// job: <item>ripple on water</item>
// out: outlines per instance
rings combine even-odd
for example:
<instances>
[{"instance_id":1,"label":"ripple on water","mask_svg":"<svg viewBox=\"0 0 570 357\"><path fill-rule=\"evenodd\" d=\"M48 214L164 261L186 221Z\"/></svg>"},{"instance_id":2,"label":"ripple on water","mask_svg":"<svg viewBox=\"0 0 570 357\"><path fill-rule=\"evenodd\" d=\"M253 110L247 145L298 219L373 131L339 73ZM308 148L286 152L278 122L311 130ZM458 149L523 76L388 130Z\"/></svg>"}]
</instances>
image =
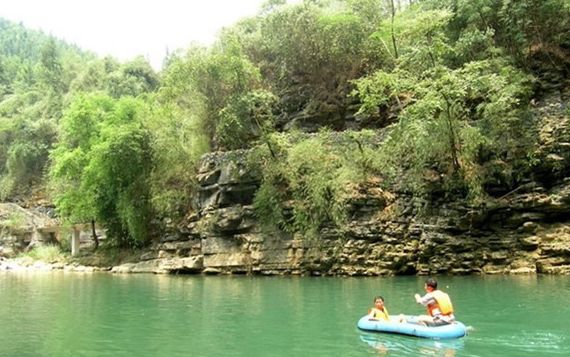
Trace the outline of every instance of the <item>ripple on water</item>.
<instances>
[{"instance_id":1,"label":"ripple on water","mask_svg":"<svg viewBox=\"0 0 570 357\"><path fill-rule=\"evenodd\" d=\"M499 342L504 346L509 346L527 352L553 352L555 351L562 352L561 346L565 344L566 337L555 333L543 332L521 331L520 335L507 337L509 338L504 338Z\"/></svg>"},{"instance_id":2,"label":"ripple on water","mask_svg":"<svg viewBox=\"0 0 570 357\"><path fill-rule=\"evenodd\" d=\"M496 330L498 334L485 334L484 332L474 331L468 338L471 347L480 346L479 350L500 351L504 355L514 356L527 355L541 356L544 355L570 355L570 350L568 347L568 338L564 333L558 332L544 331L518 330L508 329L504 331Z\"/></svg>"},{"instance_id":3,"label":"ripple on water","mask_svg":"<svg viewBox=\"0 0 570 357\"><path fill-rule=\"evenodd\" d=\"M361 333L360 339L374 349L383 355L406 356L455 356L457 352L464 349L464 339L442 340L437 340L417 338L413 337L384 334L377 334Z\"/></svg>"}]
</instances>

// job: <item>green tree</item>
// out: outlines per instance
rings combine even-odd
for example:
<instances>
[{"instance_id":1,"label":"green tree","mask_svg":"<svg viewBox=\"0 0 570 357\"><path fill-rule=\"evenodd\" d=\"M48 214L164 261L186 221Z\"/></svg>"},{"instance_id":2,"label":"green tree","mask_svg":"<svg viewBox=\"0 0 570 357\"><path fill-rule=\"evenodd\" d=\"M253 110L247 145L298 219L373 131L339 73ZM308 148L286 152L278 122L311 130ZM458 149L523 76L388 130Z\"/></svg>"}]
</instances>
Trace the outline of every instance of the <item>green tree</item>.
<instances>
[{"instance_id":1,"label":"green tree","mask_svg":"<svg viewBox=\"0 0 570 357\"><path fill-rule=\"evenodd\" d=\"M121 65L109 72L105 82L107 92L116 99L122 96L131 96L135 97L145 93L153 92L158 88L159 78L148 62L142 57L138 57L131 61Z\"/></svg>"},{"instance_id":2,"label":"green tree","mask_svg":"<svg viewBox=\"0 0 570 357\"><path fill-rule=\"evenodd\" d=\"M40 53L40 65L38 71L38 76L41 82L47 89L55 94L60 95L66 91L64 79L63 66L61 62L61 56L58 50L57 44L53 38L50 38L42 47Z\"/></svg>"},{"instance_id":3,"label":"green tree","mask_svg":"<svg viewBox=\"0 0 570 357\"><path fill-rule=\"evenodd\" d=\"M318 133L310 136L296 132L289 134L271 134L273 152L269 151L268 146L259 146L252 152L250 160L262 173L262 183L254 199L254 207L259 220L267 226L277 227L286 231L301 233L304 237L311 238L317 237L319 230L326 226L341 228L348 220L347 204L353 187L370 179L375 173L369 164L374 154L372 142L372 135L368 132L357 132L339 133L323 130Z\"/></svg>"},{"instance_id":4,"label":"green tree","mask_svg":"<svg viewBox=\"0 0 570 357\"><path fill-rule=\"evenodd\" d=\"M324 121L320 125L340 127L351 101L346 98L352 87L349 82L377 66L380 60L373 41L369 41L368 36L374 31L376 18L370 14L376 3L367 6L360 6L355 2L351 2L352 8L342 4L341 10L335 10L331 2L330 8L324 3L305 2L299 6L285 7L269 14L261 20L257 30L249 30L250 36L243 41L245 52L253 54L252 59L258 63L265 78L272 83L273 90L281 99L281 106L286 113L293 114L303 112L306 118L322 117Z\"/></svg>"},{"instance_id":5,"label":"green tree","mask_svg":"<svg viewBox=\"0 0 570 357\"><path fill-rule=\"evenodd\" d=\"M427 8L438 10L445 8L450 9L454 15L447 32L453 40L471 40L487 33L493 41L493 45L513 57L516 62L528 68L532 66L541 68L564 65L567 61L564 48L570 43L570 7L566 0L523 0L519 1L505 0L481 0L477 1L461 0L428 0L421 3ZM484 46L478 48L485 50ZM537 57L539 61L532 60Z\"/></svg>"},{"instance_id":6,"label":"green tree","mask_svg":"<svg viewBox=\"0 0 570 357\"><path fill-rule=\"evenodd\" d=\"M201 156L209 150L209 139L205 132L202 122L204 118L203 104L190 93L179 93L186 98L179 97L175 100L164 91L160 93L156 104L145 122L151 134L155 163L150 178L152 202L154 208L161 217L175 218L187 213L196 184L196 176L200 163Z\"/></svg>"},{"instance_id":7,"label":"green tree","mask_svg":"<svg viewBox=\"0 0 570 357\"><path fill-rule=\"evenodd\" d=\"M184 57L173 59L169 67L165 70L163 94L169 97L176 102L186 106L182 101L187 100L189 96L195 96L194 102L198 101L203 103L203 117L200 122L212 146L217 147L231 149L231 143L226 133L220 132L225 130L232 120L238 120L240 126L244 127L248 125L240 122L253 120L246 117L235 117L236 112L247 100L247 96L255 96L254 91L260 89L260 77L259 70L244 56L239 47L234 41L227 40L210 50L195 47L190 49ZM232 142L248 139L240 136L245 131L235 132Z\"/></svg>"},{"instance_id":8,"label":"green tree","mask_svg":"<svg viewBox=\"0 0 570 357\"><path fill-rule=\"evenodd\" d=\"M260 90L246 93L238 98L230 102L225 108L220 111L219 120L217 124L216 131L219 142L225 147L233 149L245 148L250 147L257 139L262 138L267 142L266 135L274 131L274 121L273 108L275 107L277 98L270 92Z\"/></svg>"},{"instance_id":9,"label":"green tree","mask_svg":"<svg viewBox=\"0 0 570 357\"><path fill-rule=\"evenodd\" d=\"M508 160L524 151L525 125L524 104L530 93L530 79L520 71L502 61L481 61L470 63L454 71L441 65L430 70L431 76L425 79L418 78L414 81L398 81L399 72L378 74L357 84L364 89L359 92L368 106L375 102L379 105L386 102L389 96L405 94L412 97L412 101L400 112L400 119L384 143L377 162L384 172L402 176L402 170L409 170L405 176L413 189L422 192L429 181L428 171L433 169L448 187L465 184L469 195L475 199L484 194L483 187L485 176L484 163L491 158L483 153L495 153L494 159ZM368 97L374 80L378 80L377 85L383 89L374 91L372 97ZM402 83L409 83L406 88L398 87ZM399 83L391 88L391 83Z\"/></svg>"},{"instance_id":10,"label":"green tree","mask_svg":"<svg viewBox=\"0 0 570 357\"><path fill-rule=\"evenodd\" d=\"M149 232L151 212L149 177L153 167L152 149L149 132L142 124L146 111L143 101L130 98L114 100L105 95L78 96L66 112L61 124L61 140L53 151L50 177L57 209L64 218L73 222L85 222L95 219L105 225L111 238L121 245L135 245L143 243L149 238Z\"/></svg>"},{"instance_id":11,"label":"green tree","mask_svg":"<svg viewBox=\"0 0 570 357\"><path fill-rule=\"evenodd\" d=\"M71 80L77 67L92 56L41 32L28 30L22 26L0 19L0 51L2 79L0 81L0 117L6 125L2 125L4 135L0 149L0 198L7 199L22 198L33 190L41 188L49 153L57 139L56 128L66 102L66 98Z\"/></svg>"},{"instance_id":12,"label":"green tree","mask_svg":"<svg viewBox=\"0 0 570 357\"><path fill-rule=\"evenodd\" d=\"M369 114L396 107L399 114L398 120L380 149L375 165L387 178L397 179L418 193L447 187L449 191L461 192L476 200L485 195L484 187L489 175L487 168L492 161L511 162L516 158L524 157L530 148L532 123L528 119L526 104L531 93L531 78L515 67L511 61L502 57L492 38L493 31L482 32L466 31L459 36L452 31L458 26L456 15L447 9L435 8L415 5L394 17L394 26L400 45L400 57L394 61L394 69L388 68L356 81L357 93L362 103L360 113ZM389 38L390 34L381 28L376 35L379 39ZM458 6L472 6L457 2Z\"/></svg>"}]
</instances>

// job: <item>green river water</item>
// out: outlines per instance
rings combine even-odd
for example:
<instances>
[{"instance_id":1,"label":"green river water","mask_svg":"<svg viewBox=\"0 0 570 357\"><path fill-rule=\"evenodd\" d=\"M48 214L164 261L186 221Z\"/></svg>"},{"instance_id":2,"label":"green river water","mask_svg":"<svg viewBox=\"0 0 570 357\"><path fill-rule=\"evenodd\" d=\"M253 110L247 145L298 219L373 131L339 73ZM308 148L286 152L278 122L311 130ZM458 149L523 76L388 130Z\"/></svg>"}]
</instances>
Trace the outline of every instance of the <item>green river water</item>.
<instances>
[{"instance_id":1,"label":"green river water","mask_svg":"<svg viewBox=\"0 0 570 357\"><path fill-rule=\"evenodd\" d=\"M357 330L356 323L372 304L374 295L382 294L391 313L421 314L423 310L413 299L414 292L422 293L424 277L362 278L126 275L65 273L10 273L0 273L0 356L318 356L570 356L570 277L536 276L500 276L438 277L442 290L448 292L453 301L457 318L472 328L467 337L455 340L436 341L403 336L367 333Z\"/></svg>"}]
</instances>

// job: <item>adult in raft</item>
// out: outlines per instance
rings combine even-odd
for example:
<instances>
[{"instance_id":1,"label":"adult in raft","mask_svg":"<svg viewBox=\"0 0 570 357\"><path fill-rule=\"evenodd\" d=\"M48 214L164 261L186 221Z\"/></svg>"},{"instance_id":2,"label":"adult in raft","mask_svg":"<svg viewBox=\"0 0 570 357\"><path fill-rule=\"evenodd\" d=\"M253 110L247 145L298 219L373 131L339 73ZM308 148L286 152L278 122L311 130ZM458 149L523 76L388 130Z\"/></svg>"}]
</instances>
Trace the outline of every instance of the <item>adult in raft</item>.
<instances>
[{"instance_id":1,"label":"adult in raft","mask_svg":"<svg viewBox=\"0 0 570 357\"><path fill-rule=\"evenodd\" d=\"M432 278L426 280L424 287L426 292L426 293L422 298L419 294L415 294L415 299L418 304L421 304L427 307L428 315L418 316L417 322L429 326L439 326L453 323L455 320L453 307L450 299L448 295L442 291L437 289L438 284L436 280Z\"/></svg>"}]
</instances>

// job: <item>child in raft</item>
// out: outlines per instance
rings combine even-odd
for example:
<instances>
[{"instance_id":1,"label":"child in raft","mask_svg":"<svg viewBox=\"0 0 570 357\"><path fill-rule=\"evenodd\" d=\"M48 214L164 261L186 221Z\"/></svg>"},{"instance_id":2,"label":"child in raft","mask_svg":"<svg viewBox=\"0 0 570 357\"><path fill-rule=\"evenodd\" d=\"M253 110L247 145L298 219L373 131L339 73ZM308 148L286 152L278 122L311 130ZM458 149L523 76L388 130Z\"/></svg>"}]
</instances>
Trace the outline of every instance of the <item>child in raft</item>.
<instances>
[{"instance_id":1,"label":"child in raft","mask_svg":"<svg viewBox=\"0 0 570 357\"><path fill-rule=\"evenodd\" d=\"M376 296L374 299L374 307L369 310L369 320L373 321L377 321L381 320L390 321L390 317L387 309L384 303L384 298L381 296ZM397 322L405 322L405 319L403 315L399 315Z\"/></svg>"}]
</instances>

